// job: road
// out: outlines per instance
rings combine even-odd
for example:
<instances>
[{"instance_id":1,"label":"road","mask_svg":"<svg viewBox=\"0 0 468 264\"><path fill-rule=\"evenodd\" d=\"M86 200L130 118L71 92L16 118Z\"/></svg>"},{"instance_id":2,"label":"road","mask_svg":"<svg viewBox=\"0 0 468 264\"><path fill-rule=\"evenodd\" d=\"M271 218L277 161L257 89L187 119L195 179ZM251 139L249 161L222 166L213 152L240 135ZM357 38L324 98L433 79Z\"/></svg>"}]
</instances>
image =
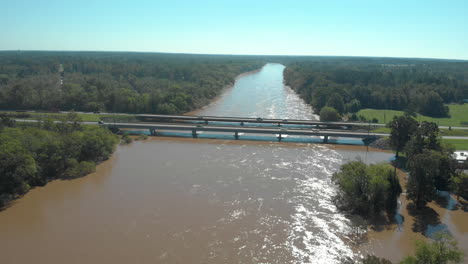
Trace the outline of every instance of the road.
<instances>
[{"instance_id":1,"label":"road","mask_svg":"<svg viewBox=\"0 0 468 264\"><path fill-rule=\"evenodd\" d=\"M150 123L116 123L116 125L121 125L122 127L127 126L128 128L132 128L136 129L138 126L142 129L148 129L151 127L156 127L158 126L163 129L170 130L170 126L174 124L164 124L158 123L154 124ZM188 131L189 130L194 129L202 131L202 130L207 131L217 131L233 129L233 126L219 126L205 125L201 127L197 127L197 125L186 125ZM453 139L468 140L468 136L442 136L443 139ZM286 134L296 134L292 131L301 130L299 129L289 129L283 130L279 129L275 129L275 131L282 131ZM388 133L372 133L371 131L370 135L377 136L386 137L391 135ZM29 122L33 123L40 122L37 120L15 119L15 121L20 122ZM87 125L103 125L96 122L92 122L88 121L86 122L82 122L82 124ZM328 134L332 137L332 134L338 134L339 130L326 130L332 133ZM360 135L365 134L365 132L355 132ZM104 124L109 126L114 124L112 123L106 123ZM55 123L59 123L61 121L54 121ZM319 130L322 132L324 130Z\"/></svg>"}]
</instances>

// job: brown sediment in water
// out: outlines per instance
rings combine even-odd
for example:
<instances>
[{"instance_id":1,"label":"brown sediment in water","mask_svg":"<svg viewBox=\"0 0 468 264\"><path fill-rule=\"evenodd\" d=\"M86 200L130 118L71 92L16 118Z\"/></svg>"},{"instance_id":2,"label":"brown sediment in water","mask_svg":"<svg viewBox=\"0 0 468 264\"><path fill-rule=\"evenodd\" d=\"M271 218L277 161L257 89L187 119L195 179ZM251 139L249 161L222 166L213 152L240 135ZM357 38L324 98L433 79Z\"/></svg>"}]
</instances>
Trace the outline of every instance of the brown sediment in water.
<instances>
[{"instance_id":1,"label":"brown sediment in water","mask_svg":"<svg viewBox=\"0 0 468 264\"><path fill-rule=\"evenodd\" d=\"M225 93L234 87L235 83L238 79L248 75L254 74L260 71L263 67L252 71L246 72L239 75L235 78L234 83L229 84L222 88L218 95L217 95L211 99L210 99L209 103L197 109L185 113L182 115L198 115L203 109L207 107L213 103L218 101Z\"/></svg>"},{"instance_id":2,"label":"brown sediment in water","mask_svg":"<svg viewBox=\"0 0 468 264\"><path fill-rule=\"evenodd\" d=\"M334 150L351 151L364 151L375 152L392 153L392 151L385 150L369 147L357 145L345 145L325 143L312 143L290 142L266 141L244 140L241 139L237 140L216 139L202 138L181 137L159 136L150 136L145 140L156 141L171 141L191 143L195 143L200 142L200 143L219 144L242 145L262 145L266 146L277 145L283 147L309 147L312 145L324 146Z\"/></svg>"},{"instance_id":3,"label":"brown sediment in water","mask_svg":"<svg viewBox=\"0 0 468 264\"><path fill-rule=\"evenodd\" d=\"M468 213L464 211L458 206L453 210L446 209L445 204L439 200L445 200L445 198L441 198L429 203L426 208L416 210L414 204L408 200L406 194L400 195L400 208L399 213L404 222L399 226L395 223L388 224L383 222L374 226L374 228L368 228L367 242L357 246L354 248L364 254L372 254L377 256L386 258L394 262L398 262L408 255L414 254L415 250L415 242L418 240L429 240L424 234L430 225L433 227L437 225L445 225L458 243L458 247L464 252L468 252ZM398 170L397 174L403 189L406 189L407 175L404 171ZM465 263L468 263L468 259L465 257Z\"/></svg>"}]
</instances>

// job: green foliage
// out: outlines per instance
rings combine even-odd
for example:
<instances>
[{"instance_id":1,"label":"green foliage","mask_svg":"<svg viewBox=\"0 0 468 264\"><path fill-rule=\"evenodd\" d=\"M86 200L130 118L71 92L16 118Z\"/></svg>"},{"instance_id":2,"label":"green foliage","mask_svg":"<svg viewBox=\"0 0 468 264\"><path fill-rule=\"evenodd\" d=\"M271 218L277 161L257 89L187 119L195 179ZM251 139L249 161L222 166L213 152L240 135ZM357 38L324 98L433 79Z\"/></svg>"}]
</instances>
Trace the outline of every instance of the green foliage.
<instances>
[{"instance_id":1,"label":"green foliage","mask_svg":"<svg viewBox=\"0 0 468 264\"><path fill-rule=\"evenodd\" d=\"M1 116L0 123L0 130L6 127L14 127L16 124L16 122L9 117L7 116Z\"/></svg>"},{"instance_id":2,"label":"green foliage","mask_svg":"<svg viewBox=\"0 0 468 264\"><path fill-rule=\"evenodd\" d=\"M353 113L353 114L357 112L361 109L361 105L360 101L356 99L352 99L349 103L346 103L345 107L345 111L349 113Z\"/></svg>"},{"instance_id":3,"label":"green foliage","mask_svg":"<svg viewBox=\"0 0 468 264\"><path fill-rule=\"evenodd\" d=\"M78 52L11 52L0 52L0 71L2 75L0 82L0 109L38 109L54 111L59 110L96 111L140 113L178 114L192 110L205 104L227 85L233 83L237 75L260 68L265 62L257 57L243 56L190 55L145 53Z\"/></svg>"},{"instance_id":4,"label":"green foliage","mask_svg":"<svg viewBox=\"0 0 468 264\"><path fill-rule=\"evenodd\" d=\"M326 106L328 106L337 110L340 115L342 115L344 112L345 111L345 107L342 96L336 93L335 93L331 95L328 100Z\"/></svg>"},{"instance_id":5,"label":"green foliage","mask_svg":"<svg viewBox=\"0 0 468 264\"><path fill-rule=\"evenodd\" d=\"M75 159L71 159L67 160L67 168L63 173L63 178L68 179L72 179L81 177L86 175L95 171L95 163L91 161L83 161L79 162Z\"/></svg>"},{"instance_id":6,"label":"green foliage","mask_svg":"<svg viewBox=\"0 0 468 264\"><path fill-rule=\"evenodd\" d=\"M6 203L8 199L18 195L24 194L29 188L28 182L29 182L36 176L37 170L37 166L35 161L32 156L22 144L19 140L5 137L0 133L0 208Z\"/></svg>"},{"instance_id":7,"label":"green foliage","mask_svg":"<svg viewBox=\"0 0 468 264\"><path fill-rule=\"evenodd\" d=\"M419 121L425 121L432 122L436 123L441 126L468 126L468 117L466 114L468 111L468 104L466 103L464 104L452 104L446 105L449 109L449 113L450 117L436 118L431 117L417 114L414 118ZM371 109L361 109L357 114L358 116L361 115L370 120L374 117L380 120L385 122L389 120L392 120L394 116L400 116L406 113L402 111L391 110Z\"/></svg>"},{"instance_id":8,"label":"green foliage","mask_svg":"<svg viewBox=\"0 0 468 264\"><path fill-rule=\"evenodd\" d=\"M322 108L320 112L320 120L323 121L337 121L341 120L341 117L337 110L331 107L326 106Z\"/></svg>"},{"instance_id":9,"label":"green foliage","mask_svg":"<svg viewBox=\"0 0 468 264\"><path fill-rule=\"evenodd\" d=\"M451 181L450 186L452 191L457 195L458 200L460 196L468 200L468 174L462 173L460 173L455 175L451 178Z\"/></svg>"},{"instance_id":10,"label":"green foliage","mask_svg":"<svg viewBox=\"0 0 468 264\"><path fill-rule=\"evenodd\" d=\"M397 179L393 168L387 164L378 164L368 166L360 161L353 161L342 166L340 172L334 174L332 178L333 182L338 186L338 193L336 198L337 204L341 209L364 216L376 216L380 214L384 211L393 211L396 207L397 198L401 192L401 188Z\"/></svg>"},{"instance_id":11,"label":"green foliage","mask_svg":"<svg viewBox=\"0 0 468 264\"><path fill-rule=\"evenodd\" d=\"M406 264L439 264L458 263L462 263L464 255L462 251L458 249L456 241L448 235L444 234L437 234L435 240L430 243L422 241L416 241L416 251L415 256L409 256L404 259L399 263Z\"/></svg>"},{"instance_id":12,"label":"green foliage","mask_svg":"<svg viewBox=\"0 0 468 264\"><path fill-rule=\"evenodd\" d=\"M133 139L127 134L124 134L122 137L121 142L124 144L128 144L132 143Z\"/></svg>"},{"instance_id":13,"label":"green foliage","mask_svg":"<svg viewBox=\"0 0 468 264\"><path fill-rule=\"evenodd\" d=\"M451 151L442 147L439 140L439 130L437 124L423 121L413 133L410 140L405 145L405 152L408 159L407 167L409 171L410 175L407 188L408 194L408 198L414 202L418 208L425 206L427 202L431 201L435 196L437 190L447 190L451 178L455 173L455 162L451 156ZM400 120L402 117L398 117Z\"/></svg>"},{"instance_id":14,"label":"green foliage","mask_svg":"<svg viewBox=\"0 0 468 264\"><path fill-rule=\"evenodd\" d=\"M412 117L405 115L400 116L394 116L393 120L388 124L388 127L391 128L390 139L390 144L396 151L396 156L398 157L399 152L402 151L405 146L417 129L418 125L416 121Z\"/></svg>"},{"instance_id":15,"label":"green foliage","mask_svg":"<svg viewBox=\"0 0 468 264\"><path fill-rule=\"evenodd\" d=\"M462 139L442 139L442 143L446 145L448 145L452 147L457 150L467 150L468 148L468 140Z\"/></svg>"},{"instance_id":16,"label":"green foliage","mask_svg":"<svg viewBox=\"0 0 468 264\"><path fill-rule=\"evenodd\" d=\"M437 174L439 174L439 155L436 151L428 150L424 150L422 153L413 155L408 159L408 167L410 175L407 186L407 192L408 198L414 202L418 208L425 206L427 202L432 201L436 194L435 179Z\"/></svg>"},{"instance_id":17,"label":"green foliage","mask_svg":"<svg viewBox=\"0 0 468 264\"><path fill-rule=\"evenodd\" d=\"M449 115L444 103L457 103L468 97L468 85L465 81L468 77L468 62L458 62L410 59L382 58L337 58L312 57L307 59L299 59L288 63L285 72L285 82L302 96L306 102L310 103L317 112L336 94L341 95L348 112L352 112L364 108L401 110L410 109L435 117L443 117Z\"/></svg>"},{"instance_id":18,"label":"green foliage","mask_svg":"<svg viewBox=\"0 0 468 264\"><path fill-rule=\"evenodd\" d=\"M443 100L439 94L433 91L431 91L423 97L423 102L420 109L421 114L433 117L444 117L448 116L449 110L447 106L445 106Z\"/></svg>"},{"instance_id":19,"label":"green foliage","mask_svg":"<svg viewBox=\"0 0 468 264\"><path fill-rule=\"evenodd\" d=\"M94 171L96 163L108 158L113 151L118 141L117 137L105 128L95 126L91 127L81 126L71 121L77 118L70 114L67 121L55 124L47 121L39 127L5 128L0 131L0 208L18 195L24 194L31 187L45 184L49 181L60 178L68 179L80 177Z\"/></svg>"}]
</instances>

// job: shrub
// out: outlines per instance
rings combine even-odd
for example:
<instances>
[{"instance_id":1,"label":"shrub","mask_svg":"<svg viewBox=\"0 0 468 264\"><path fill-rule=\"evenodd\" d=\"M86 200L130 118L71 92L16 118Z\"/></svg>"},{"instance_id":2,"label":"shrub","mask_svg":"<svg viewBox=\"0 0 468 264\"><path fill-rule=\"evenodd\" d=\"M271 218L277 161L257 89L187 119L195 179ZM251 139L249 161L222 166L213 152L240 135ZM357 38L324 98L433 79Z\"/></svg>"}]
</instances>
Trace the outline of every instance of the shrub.
<instances>
[{"instance_id":1,"label":"shrub","mask_svg":"<svg viewBox=\"0 0 468 264\"><path fill-rule=\"evenodd\" d=\"M133 140L128 134L124 134L122 137L122 143L125 144L130 144Z\"/></svg>"},{"instance_id":2,"label":"shrub","mask_svg":"<svg viewBox=\"0 0 468 264\"><path fill-rule=\"evenodd\" d=\"M343 165L340 172L334 174L332 178L333 182L338 186L338 192L336 201L338 206L342 209L363 216L375 216L384 211L391 212L396 208L397 199L401 192L401 187L396 176L393 168L388 164L378 164L369 166L360 161L354 161Z\"/></svg>"},{"instance_id":3,"label":"shrub","mask_svg":"<svg viewBox=\"0 0 468 264\"><path fill-rule=\"evenodd\" d=\"M331 107L325 106L327 107L323 107L320 112L320 120L323 121L337 121L341 120L341 117L337 110Z\"/></svg>"}]
</instances>

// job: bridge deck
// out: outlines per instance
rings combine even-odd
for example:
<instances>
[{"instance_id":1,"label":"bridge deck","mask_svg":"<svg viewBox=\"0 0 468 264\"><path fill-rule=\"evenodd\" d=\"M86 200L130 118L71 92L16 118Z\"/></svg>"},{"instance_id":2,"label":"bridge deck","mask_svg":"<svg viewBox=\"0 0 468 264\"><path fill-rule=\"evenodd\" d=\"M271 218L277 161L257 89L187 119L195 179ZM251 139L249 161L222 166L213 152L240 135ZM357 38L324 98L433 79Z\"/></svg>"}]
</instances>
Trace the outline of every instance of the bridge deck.
<instances>
[{"instance_id":1,"label":"bridge deck","mask_svg":"<svg viewBox=\"0 0 468 264\"><path fill-rule=\"evenodd\" d=\"M323 122L315 120L282 119L270 119L256 118L234 117L205 116L165 115L157 115L141 114L136 116L136 118L142 121L188 121L211 122L225 122L248 123L259 123L282 124L302 125L321 126L329 127L352 126L365 126L369 125L368 123L348 122ZM383 124L371 124L374 126L386 126Z\"/></svg>"},{"instance_id":2,"label":"bridge deck","mask_svg":"<svg viewBox=\"0 0 468 264\"><path fill-rule=\"evenodd\" d=\"M216 132L239 133L266 134L292 135L307 136L343 137L354 138L373 138L381 136L386 136L387 134L372 133L347 131L336 131L312 129L295 129L273 128L265 128L257 127L259 128L237 126L233 127L215 126L185 125L161 124L137 123L106 123L105 126L123 129L139 129L158 130L181 131L192 131L193 133L201 131L204 132Z\"/></svg>"}]
</instances>

